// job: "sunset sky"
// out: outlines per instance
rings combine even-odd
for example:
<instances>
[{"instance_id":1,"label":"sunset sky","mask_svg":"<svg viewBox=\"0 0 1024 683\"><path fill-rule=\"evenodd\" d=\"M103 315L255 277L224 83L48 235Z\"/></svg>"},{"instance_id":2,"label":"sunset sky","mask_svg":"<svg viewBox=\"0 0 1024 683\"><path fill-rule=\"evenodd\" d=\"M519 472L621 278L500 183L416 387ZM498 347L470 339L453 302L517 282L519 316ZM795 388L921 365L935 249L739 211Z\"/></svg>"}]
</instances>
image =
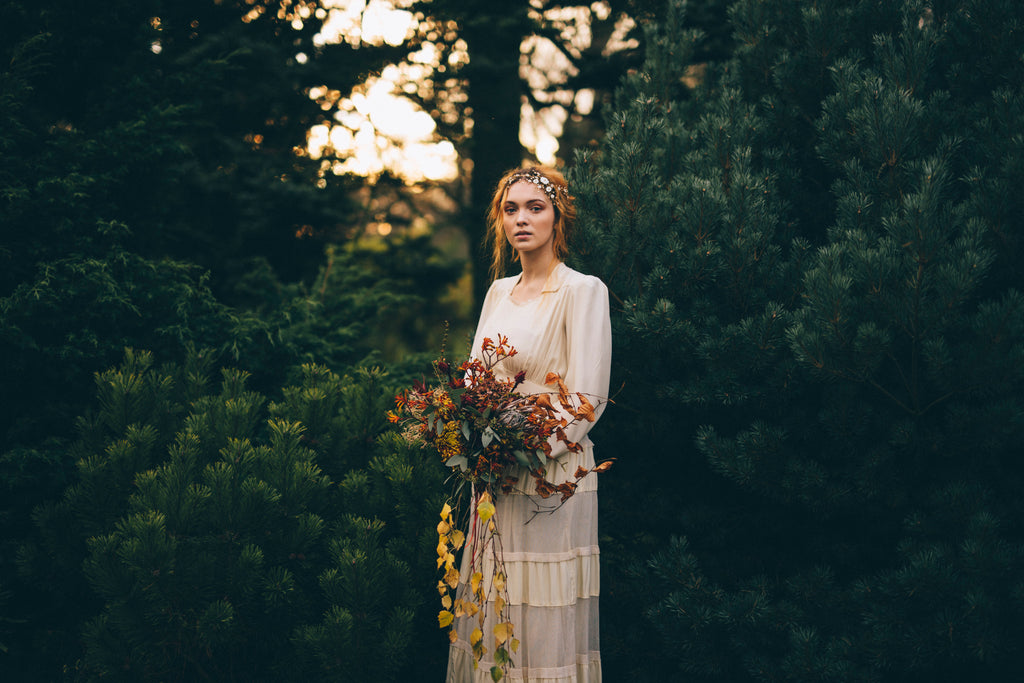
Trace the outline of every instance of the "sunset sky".
<instances>
[{"instance_id":1,"label":"sunset sky","mask_svg":"<svg viewBox=\"0 0 1024 683\"><path fill-rule=\"evenodd\" d=\"M314 158L338 157L330 169L339 174L349 172L371 177L387 170L411 182L454 178L458 161L454 144L439 137L433 118L402 93L428 78L438 65L439 57L432 43L427 43L402 64L387 66L379 77L372 78L349 93L330 92L326 87L314 88L310 95L334 113L331 125L317 125L309 131L308 148ZM324 27L316 39L323 44L344 41L354 44L400 45L416 31L415 15L405 9L412 1L396 0L327 0ZM523 104L520 140L542 162L553 163L558 149L558 139L568 113L561 106L548 107L539 114ZM523 42L523 54L527 56L520 75L537 90L562 80L573 66L548 40L532 37ZM589 5L550 11L547 17L564 23L563 35L575 50L586 48L590 41L589 24L591 16L606 18L611 10L603 1ZM588 113L593 101L593 91L558 91L554 99L567 105L573 101L582 113ZM452 66L469 57L457 50L448 59ZM625 21L618 32L623 35L631 26Z\"/></svg>"}]
</instances>

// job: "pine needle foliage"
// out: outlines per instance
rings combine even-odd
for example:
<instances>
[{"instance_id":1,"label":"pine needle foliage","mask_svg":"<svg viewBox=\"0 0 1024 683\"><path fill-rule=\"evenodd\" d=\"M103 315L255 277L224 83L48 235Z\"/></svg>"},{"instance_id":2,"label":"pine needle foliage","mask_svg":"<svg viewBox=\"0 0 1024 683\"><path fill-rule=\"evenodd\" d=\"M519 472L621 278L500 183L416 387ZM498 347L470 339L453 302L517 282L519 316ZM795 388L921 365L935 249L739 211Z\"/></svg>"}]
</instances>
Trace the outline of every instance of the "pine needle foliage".
<instances>
[{"instance_id":1,"label":"pine needle foliage","mask_svg":"<svg viewBox=\"0 0 1024 683\"><path fill-rule=\"evenodd\" d=\"M647 65L622 85L600 151L578 155L573 181L581 209L579 261L608 283L615 305L616 374L624 387L601 433L601 446L633 453L604 490L608 598L604 623L643 622L633 634L609 626L602 635L608 674L632 680L761 681L925 681L1012 680L1022 675L1019 634L1024 626L1024 531L1020 506L1024 325L1019 270L1021 123L1023 7L1017 2L735 1L729 8L735 46L730 60L693 64L702 35L687 28L684 2L669 2L667 14L649 28Z\"/></svg>"},{"instance_id":2,"label":"pine needle foliage","mask_svg":"<svg viewBox=\"0 0 1024 683\"><path fill-rule=\"evenodd\" d=\"M150 350L156 357L185 369L190 348L204 348L204 363L230 358L253 373L244 383L256 396L275 395L302 376L296 369L301 363L325 363L340 370L402 357L396 372L409 372L426 343L425 300L440 299L462 266L440 258L427 240L409 240L378 251L351 244L324 255L328 240L344 240L364 212L355 210L350 179L328 174L304 151L307 131L326 116L308 89L325 84L344 92L390 55L338 45L319 46L313 41L326 15L319 3L132 0L56 2L0 1L0 527L0 589L7 592L0 610L0 641L11 655L0 659L0 679L45 651L53 662L75 662L78 613L64 605L89 603L90 590L81 575L83 533L109 534L126 513L123 489L137 473L160 464L192 403L206 392L173 373L172 401L162 385L153 387L155 405L120 406L128 414L150 416L134 428L97 425L75 430L79 415L89 424L117 411L96 406L94 376L119 362L126 347ZM77 528L66 515L54 521L40 542L32 514L48 516L65 491L83 507ZM36 563L38 548L65 544L79 553L65 563ZM83 453L80 434L104 434ZM350 454L375 445L348 441L341 448ZM266 399L249 407L265 423ZM338 478L344 463L331 461L324 468ZM209 418L217 429L238 427ZM185 373L205 377L199 366ZM411 314L423 322L405 325Z\"/></svg>"},{"instance_id":3,"label":"pine needle foliage","mask_svg":"<svg viewBox=\"0 0 1024 683\"><path fill-rule=\"evenodd\" d=\"M61 499L35 510L38 535L21 553L22 571L53 588L39 591L39 605L60 604L61 614L35 626L49 633L31 660L21 653L23 680L51 680L61 674L80 680L185 681L391 680L439 667L444 644L425 642L433 615L422 610L433 587L430 549L435 530L420 523L435 503L443 474L439 465L389 433L383 408L395 391L378 369L341 377L316 364L302 366L300 383L283 388L278 402L248 388L248 372L222 367L219 387L208 380L215 364L196 351L185 364L156 367L150 352L127 351L121 365L97 375L97 411L79 422L76 478ZM325 471L347 472L340 482Z\"/></svg>"}]
</instances>

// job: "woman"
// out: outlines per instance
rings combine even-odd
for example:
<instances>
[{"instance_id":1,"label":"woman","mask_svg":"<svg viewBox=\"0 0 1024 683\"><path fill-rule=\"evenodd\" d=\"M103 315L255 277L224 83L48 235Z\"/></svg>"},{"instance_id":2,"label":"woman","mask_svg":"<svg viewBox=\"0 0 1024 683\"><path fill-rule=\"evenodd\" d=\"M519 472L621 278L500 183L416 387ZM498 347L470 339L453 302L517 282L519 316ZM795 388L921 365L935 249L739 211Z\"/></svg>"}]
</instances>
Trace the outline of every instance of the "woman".
<instances>
[{"instance_id":1,"label":"woman","mask_svg":"<svg viewBox=\"0 0 1024 683\"><path fill-rule=\"evenodd\" d=\"M496 365L495 374L504 379L525 371L522 394L552 391L542 384L548 372L558 372L572 392L583 392L602 411L609 387L611 340L607 289L599 279L576 272L561 262L567 251L566 235L576 214L563 176L546 167L531 167L506 173L498 185L489 209L490 237L494 244L492 274L495 278L485 298L473 346L478 354L484 337L506 336L518 353ZM513 681L594 683L601 680L598 610L599 566L597 518L597 475L584 477L574 495L558 508L559 497L543 498L536 495L536 482L524 472L519 475L518 491L498 497L496 517L507 575L509 615L520 643L508 676ZM572 479L579 465L589 469L595 464L592 444L586 433L594 423L580 422L567 431L568 440L582 445L580 453L569 452L563 442L552 442L552 457L545 478L554 485ZM468 641L477 619L462 617L457 626L459 639L449 649L448 683L490 681L490 649L475 671ZM508 244L522 267L520 275L502 278ZM482 632L492 634L495 621L490 616Z\"/></svg>"}]
</instances>

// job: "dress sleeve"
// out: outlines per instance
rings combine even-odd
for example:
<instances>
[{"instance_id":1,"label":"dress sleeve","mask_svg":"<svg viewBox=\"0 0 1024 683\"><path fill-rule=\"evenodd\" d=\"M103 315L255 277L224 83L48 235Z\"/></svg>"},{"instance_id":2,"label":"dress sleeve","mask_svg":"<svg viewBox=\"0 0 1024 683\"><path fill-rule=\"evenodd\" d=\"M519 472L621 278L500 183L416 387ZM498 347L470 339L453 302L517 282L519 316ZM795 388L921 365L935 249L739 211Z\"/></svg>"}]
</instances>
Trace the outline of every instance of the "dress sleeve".
<instances>
[{"instance_id":1,"label":"dress sleeve","mask_svg":"<svg viewBox=\"0 0 1024 683\"><path fill-rule=\"evenodd\" d=\"M609 392L612 344L608 292L605 284L595 277L588 277L573 286L565 323L567 358L565 382L570 392L582 392L595 407L595 416L600 417L605 407ZM566 430L566 435L570 441L578 443L583 440L595 423L581 420ZM565 444L553 442L552 455L557 456L567 452Z\"/></svg>"}]
</instances>

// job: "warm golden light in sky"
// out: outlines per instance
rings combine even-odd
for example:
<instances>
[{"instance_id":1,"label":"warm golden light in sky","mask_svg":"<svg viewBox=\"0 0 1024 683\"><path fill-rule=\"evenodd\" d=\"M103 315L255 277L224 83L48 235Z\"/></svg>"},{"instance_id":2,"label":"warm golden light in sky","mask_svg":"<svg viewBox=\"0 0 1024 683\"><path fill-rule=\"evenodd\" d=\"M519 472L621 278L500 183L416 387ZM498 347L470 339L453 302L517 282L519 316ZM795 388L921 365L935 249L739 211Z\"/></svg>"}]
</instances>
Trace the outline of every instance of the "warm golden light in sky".
<instances>
[{"instance_id":1,"label":"warm golden light in sky","mask_svg":"<svg viewBox=\"0 0 1024 683\"><path fill-rule=\"evenodd\" d=\"M337 174L350 173L373 177L386 170L410 182L451 179L457 175L458 157L453 143L439 137L435 120L402 92L412 92L439 67L437 49L430 41L401 64L386 67L380 75L356 87L348 96L324 87L313 89L310 94L327 111L334 111L332 124L315 126L310 130L307 145L311 157L324 159L325 168ZM547 39L532 35L523 42L520 75L533 89L536 97L549 106L537 111L525 100L522 106L520 140L542 163L555 163L559 139L568 115L566 107L574 104L577 112L586 115L593 109L594 91L557 89L558 84L566 83L576 68L569 59ZM401 46L417 29L415 16L406 9L413 0L324 0L322 32L315 39L320 44L347 42L355 46L362 44ZM578 57L591 43L590 25L593 18L606 20L612 11L604 1L546 11L543 17L560 30L564 47ZM634 24L628 18L618 21L608 51L627 47L625 37ZM448 60L454 64L469 56L457 48Z\"/></svg>"},{"instance_id":2,"label":"warm golden light in sky","mask_svg":"<svg viewBox=\"0 0 1024 683\"><path fill-rule=\"evenodd\" d=\"M317 125L309 132L308 149L314 159L329 154L339 159L329 166L335 174L350 173L372 177L386 170L409 181L450 179L456 176L457 155L451 141L437 139L436 124L429 114L401 94L401 84L425 78L434 66L428 47L425 54L414 54L407 64L386 66L382 74L357 87L349 96L341 98L324 88L314 88L309 96L324 103L326 109L336 108L332 125ZM414 33L416 20L412 13L402 8L404 3L385 0L329 0L324 3L329 12L316 41L322 44L345 41L352 44L401 45Z\"/></svg>"},{"instance_id":3,"label":"warm golden light in sky","mask_svg":"<svg viewBox=\"0 0 1024 683\"><path fill-rule=\"evenodd\" d=\"M345 160L332 165L332 172L373 176L387 170L409 180L440 180L455 177L456 150L450 141L434 139L436 124L432 118L410 100L395 93L398 67L388 66L380 78L371 79L348 97L339 100L334 118L337 125L319 125L312 128L307 142L312 158L321 158L327 149ZM327 88L317 88L310 93L313 98L320 99L327 93Z\"/></svg>"},{"instance_id":4,"label":"warm golden light in sky","mask_svg":"<svg viewBox=\"0 0 1024 683\"><path fill-rule=\"evenodd\" d=\"M327 18L317 39L322 44L345 41L355 45L362 43L371 45L385 43L395 46L401 45L410 35L414 28L415 20L413 14L402 8L413 3L408 2L385 0L373 0L368 4L366 0L326 0L322 3L328 12Z\"/></svg>"}]
</instances>

